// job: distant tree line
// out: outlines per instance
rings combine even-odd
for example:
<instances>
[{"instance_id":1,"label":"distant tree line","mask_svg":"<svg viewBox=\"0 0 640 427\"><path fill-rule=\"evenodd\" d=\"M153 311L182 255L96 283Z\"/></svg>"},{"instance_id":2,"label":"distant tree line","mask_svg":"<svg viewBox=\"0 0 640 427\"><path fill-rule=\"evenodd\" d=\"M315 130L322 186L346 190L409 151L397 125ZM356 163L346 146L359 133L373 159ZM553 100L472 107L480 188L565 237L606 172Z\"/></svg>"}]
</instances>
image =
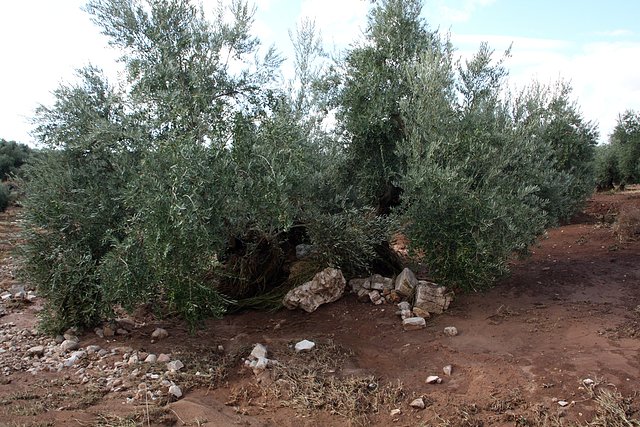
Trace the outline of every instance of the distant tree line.
<instances>
[{"instance_id":1,"label":"distant tree line","mask_svg":"<svg viewBox=\"0 0 640 427\"><path fill-rule=\"evenodd\" d=\"M604 191L616 188L624 189L626 185L640 183L640 113L631 110L627 110L619 116L613 132L610 136L608 144L597 147L595 159L596 183L598 190Z\"/></svg>"},{"instance_id":2,"label":"distant tree line","mask_svg":"<svg viewBox=\"0 0 640 427\"><path fill-rule=\"evenodd\" d=\"M409 237L412 253L421 255L434 278L459 290L485 289L506 272L511 256L524 253L545 228L573 215L593 189L593 158L597 127L582 117L566 83L545 86L534 82L516 94L506 88L508 52L499 57L484 43L470 60L459 61L449 37L431 29L422 18L420 0L379 0L372 3L365 34L336 60L327 59L313 22L304 22L292 33L296 78L287 85L278 78L282 60L274 49L260 51L259 41L251 34L252 8L240 0L216 11L215 24L207 21L199 7L184 0L90 0L85 9L120 51L126 70L126 84L115 87L94 66L80 69L77 83L58 87L53 105L39 108L34 135L49 152L27 165L25 212L26 241L24 273L45 298L44 323L52 331L73 325L89 327L112 315L115 305L129 309L150 302L163 315L178 314L194 325L204 316L219 315L232 308L276 306L285 292L327 266L341 267L347 278L376 271L392 274L401 267L387 243L398 231ZM295 262L295 245L302 243L314 245L309 257Z\"/></svg>"},{"instance_id":3,"label":"distant tree line","mask_svg":"<svg viewBox=\"0 0 640 427\"><path fill-rule=\"evenodd\" d=\"M4 211L9 205L12 199L12 190L15 190L16 186L14 182L9 183L8 181L17 176L22 165L26 163L29 158L32 154L32 149L28 146L14 141L10 141L0 138L0 212Z\"/></svg>"}]
</instances>

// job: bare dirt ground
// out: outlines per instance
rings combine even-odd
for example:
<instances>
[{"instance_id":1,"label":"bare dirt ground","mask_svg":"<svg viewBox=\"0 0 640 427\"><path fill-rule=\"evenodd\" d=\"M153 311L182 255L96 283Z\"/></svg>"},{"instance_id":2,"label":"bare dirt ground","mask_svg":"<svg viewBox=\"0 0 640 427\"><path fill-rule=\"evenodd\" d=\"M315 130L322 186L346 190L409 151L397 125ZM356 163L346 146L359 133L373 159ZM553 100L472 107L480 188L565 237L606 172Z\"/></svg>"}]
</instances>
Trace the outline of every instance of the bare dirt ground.
<instances>
[{"instance_id":1,"label":"bare dirt ground","mask_svg":"<svg viewBox=\"0 0 640 427\"><path fill-rule=\"evenodd\" d=\"M5 304L0 329L22 335L22 341L14 339L12 350L0 353L0 425L17 426L131 426L135 425L252 426L331 426L356 425L441 426L640 426L640 298L640 241L619 241L611 223L621 210L640 209L640 190L595 195L583 213L567 225L553 229L532 248L532 257L514 263L511 275L486 293L458 295L447 313L429 318L426 329L404 332L394 306L363 304L351 294L310 314L282 310L275 313L247 312L209 321L191 335L184 324L176 321L158 321L140 312L130 333L105 339L90 332L80 336L80 346L97 345L112 352L100 358L83 360L77 367L26 372L33 360L26 353L29 347L50 339L33 333L40 303ZM16 209L0 215L0 289L11 286L12 252L16 240ZM165 368L146 364L121 364L136 351L148 353L168 353L184 362L185 368L177 373L165 372ZM263 343L279 364L257 377L243 366L242 358L247 356L255 343ZM169 398L166 392L155 399L140 398L139 390L159 377L179 384L184 394L181 399ZM295 354L290 345L304 338L316 342L317 346L311 353ZM160 325L170 333L166 340L151 342L150 333ZM122 386L105 385L104 376L120 375ZM408 404L417 397L423 397L426 409L413 409ZM442 332L446 326L455 326L460 334L451 338ZM428 375L441 375L442 384L425 384ZM452 374L446 377L441 370L446 365L452 365Z\"/></svg>"}]
</instances>

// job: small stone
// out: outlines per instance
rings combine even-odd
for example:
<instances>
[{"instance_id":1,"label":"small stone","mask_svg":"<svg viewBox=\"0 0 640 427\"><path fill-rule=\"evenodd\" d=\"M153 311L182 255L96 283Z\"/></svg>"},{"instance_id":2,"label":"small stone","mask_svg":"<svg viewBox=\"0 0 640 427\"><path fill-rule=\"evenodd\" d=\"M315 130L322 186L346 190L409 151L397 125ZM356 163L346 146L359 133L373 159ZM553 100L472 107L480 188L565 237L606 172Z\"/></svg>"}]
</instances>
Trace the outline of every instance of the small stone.
<instances>
[{"instance_id":1,"label":"small stone","mask_svg":"<svg viewBox=\"0 0 640 427\"><path fill-rule=\"evenodd\" d=\"M392 290L394 287L393 283L393 279L384 277L378 274L374 274L371 278L371 289L381 291L388 290Z\"/></svg>"},{"instance_id":2,"label":"small stone","mask_svg":"<svg viewBox=\"0 0 640 427\"><path fill-rule=\"evenodd\" d=\"M97 336L101 338L104 338L104 332L102 328L95 328L94 331Z\"/></svg>"},{"instance_id":3,"label":"small stone","mask_svg":"<svg viewBox=\"0 0 640 427\"><path fill-rule=\"evenodd\" d=\"M87 351L87 353L91 355L92 354L98 353L101 349L101 347L97 345L88 345L85 350Z\"/></svg>"},{"instance_id":4,"label":"small stone","mask_svg":"<svg viewBox=\"0 0 640 427\"><path fill-rule=\"evenodd\" d=\"M37 297L36 293L33 291L28 291L25 298L28 302L33 302Z\"/></svg>"},{"instance_id":5,"label":"small stone","mask_svg":"<svg viewBox=\"0 0 640 427\"><path fill-rule=\"evenodd\" d=\"M103 336L106 337L112 337L115 335L115 331L110 325L106 325L102 328L103 332Z\"/></svg>"},{"instance_id":6,"label":"small stone","mask_svg":"<svg viewBox=\"0 0 640 427\"><path fill-rule=\"evenodd\" d=\"M161 340L167 338L169 335L168 331L162 328L156 328L151 335L151 338L157 340Z\"/></svg>"},{"instance_id":7,"label":"small stone","mask_svg":"<svg viewBox=\"0 0 640 427\"><path fill-rule=\"evenodd\" d=\"M448 376L450 376L452 373L452 365L447 365L443 367L443 373Z\"/></svg>"},{"instance_id":8,"label":"small stone","mask_svg":"<svg viewBox=\"0 0 640 427\"><path fill-rule=\"evenodd\" d=\"M173 396L179 399L181 396L182 398L182 392L179 386L178 386L174 384L169 387L168 393Z\"/></svg>"},{"instance_id":9,"label":"small stone","mask_svg":"<svg viewBox=\"0 0 640 427\"><path fill-rule=\"evenodd\" d=\"M418 282L413 272L408 268L406 268L397 276L395 284L395 289L398 294L405 297L411 297Z\"/></svg>"},{"instance_id":10,"label":"small stone","mask_svg":"<svg viewBox=\"0 0 640 427\"><path fill-rule=\"evenodd\" d=\"M28 355L33 356L39 357L43 355L44 353L44 346L40 345L36 346L35 346L28 349L27 352Z\"/></svg>"},{"instance_id":11,"label":"small stone","mask_svg":"<svg viewBox=\"0 0 640 427\"><path fill-rule=\"evenodd\" d=\"M177 360L167 363L167 369L170 371L178 371L184 367L184 365L180 360Z\"/></svg>"},{"instance_id":12,"label":"small stone","mask_svg":"<svg viewBox=\"0 0 640 427\"><path fill-rule=\"evenodd\" d=\"M10 292L6 291L5 291L0 294L0 299L3 301L7 301L11 299L12 298L12 294Z\"/></svg>"},{"instance_id":13,"label":"small stone","mask_svg":"<svg viewBox=\"0 0 640 427\"><path fill-rule=\"evenodd\" d=\"M428 384L438 384L442 383L442 379L438 376L434 375L430 376L428 376L425 382Z\"/></svg>"},{"instance_id":14,"label":"small stone","mask_svg":"<svg viewBox=\"0 0 640 427\"><path fill-rule=\"evenodd\" d=\"M60 346L62 351L65 352L75 350L79 348L79 344L78 341L65 339Z\"/></svg>"},{"instance_id":15,"label":"small stone","mask_svg":"<svg viewBox=\"0 0 640 427\"><path fill-rule=\"evenodd\" d=\"M157 363L155 362L159 359L158 358L155 354L149 354L144 360L145 363Z\"/></svg>"},{"instance_id":16,"label":"small stone","mask_svg":"<svg viewBox=\"0 0 640 427\"><path fill-rule=\"evenodd\" d=\"M129 331L123 328L119 328L116 330L116 334L119 335L128 335L129 333Z\"/></svg>"},{"instance_id":17,"label":"small stone","mask_svg":"<svg viewBox=\"0 0 640 427\"><path fill-rule=\"evenodd\" d=\"M296 352L300 352L309 351L315 347L315 343L311 341L305 339L295 344L295 350Z\"/></svg>"},{"instance_id":18,"label":"small stone","mask_svg":"<svg viewBox=\"0 0 640 427\"><path fill-rule=\"evenodd\" d=\"M254 346L254 347L252 351L249 356L249 358L253 359L266 358L267 354L267 350L265 346L259 343Z\"/></svg>"},{"instance_id":19,"label":"small stone","mask_svg":"<svg viewBox=\"0 0 640 427\"><path fill-rule=\"evenodd\" d=\"M170 356L166 354L162 353L159 356L158 354L157 361L159 363L166 363L170 361Z\"/></svg>"},{"instance_id":20,"label":"small stone","mask_svg":"<svg viewBox=\"0 0 640 427\"><path fill-rule=\"evenodd\" d=\"M407 318L403 320L403 327L405 331L417 330L426 328L426 322L424 318L420 317L410 317L412 318Z\"/></svg>"},{"instance_id":21,"label":"small stone","mask_svg":"<svg viewBox=\"0 0 640 427\"><path fill-rule=\"evenodd\" d=\"M359 302L368 302L370 301L369 294L370 290L363 288L364 289L360 289L357 293L357 298Z\"/></svg>"},{"instance_id":22,"label":"small stone","mask_svg":"<svg viewBox=\"0 0 640 427\"><path fill-rule=\"evenodd\" d=\"M587 378L582 381L582 382L584 385L588 387L594 385L595 383L595 381L589 378Z\"/></svg>"},{"instance_id":23,"label":"small stone","mask_svg":"<svg viewBox=\"0 0 640 427\"><path fill-rule=\"evenodd\" d=\"M68 330L70 331L65 332L63 336L65 340L79 342L79 339L75 333L75 331Z\"/></svg>"},{"instance_id":24,"label":"small stone","mask_svg":"<svg viewBox=\"0 0 640 427\"><path fill-rule=\"evenodd\" d=\"M405 301L401 301L403 302L398 303L398 306L399 310L403 311L406 310L411 310L411 306L409 302Z\"/></svg>"},{"instance_id":25,"label":"small stone","mask_svg":"<svg viewBox=\"0 0 640 427\"><path fill-rule=\"evenodd\" d=\"M424 409L425 407L425 403L423 399L421 398L415 398L410 404L411 407L413 408L420 409Z\"/></svg>"},{"instance_id":26,"label":"small stone","mask_svg":"<svg viewBox=\"0 0 640 427\"><path fill-rule=\"evenodd\" d=\"M255 375L259 375L261 373L266 369L269 364L269 360L265 357L261 357L256 360L250 363L250 367L252 368Z\"/></svg>"},{"instance_id":27,"label":"small stone","mask_svg":"<svg viewBox=\"0 0 640 427\"><path fill-rule=\"evenodd\" d=\"M413 310L414 315L420 317L422 317L426 319L431 317L430 313L427 311L419 307L414 307Z\"/></svg>"},{"instance_id":28,"label":"small stone","mask_svg":"<svg viewBox=\"0 0 640 427\"><path fill-rule=\"evenodd\" d=\"M217 348L218 353L224 353L225 351L225 349L223 345L218 345Z\"/></svg>"},{"instance_id":29,"label":"small stone","mask_svg":"<svg viewBox=\"0 0 640 427\"><path fill-rule=\"evenodd\" d=\"M396 303L400 302L401 298L395 290L391 290L387 296L386 295L386 299L389 303L393 304L398 304Z\"/></svg>"},{"instance_id":30,"label":"small stone","mask_svg":"<svg viewBox=\"0 0 640 427\"><path fill-rule=\"evenodd\" d=\"M453 337L458 335L458 331L456 327L452 326L448 327L445 327L444 330L444 334L450 337Z\"/></svg>"},{"instance_id":31,"label":"small stone","mask_svg":"<svg viewBox=\"0 0 640 427\"><path fill-rule=\"evenodd\" d=\"M393 409L392 411L391 409L390 415L391 417L395 417L401 414L401 410L399 409Z\"/></svg>"},{"instance_id":32,"label":"small stone","mask_svg":"<svg viewBox=\"0 0 640 427\"><path fill-rule=\"evenodd\" d=\"M562 407L565 407L569 405L570 403L568 401L560 400L556 403Z\"/></svg>"},{"instance_id":33,"label":"small stone","mask_svg":"<svg viewBox=\"0 0 640 427\"><path fill-rule=\"evenodd\" d=\"M400 316L403 320L409 318L414 317L414 315L411 310L403 310L400 312Z\"/></svg>"},{"instance_id":34,"label":"small stone","mask_svg":"<svg viewBox=\"0 0 640 427\"><path fill-rule=\"evenodd\" d=\"M359 294L360 291L364 289L365 290L370 290L371 288L371 282L370 278L354 278L349 281L349 286L350 286L353 293Z\"/></svg>"},{"instance_id":35,"label":"small stone","mask_svg":"<svg viewBox=\"0 0 640 427\"><path fill-rule=\"evenodd\" d=\"M126 329L130 331L134 329L135 329L135 323L132 319L126 318L120 318L115 320L117 321L116 322L120 328Z\"/></svg>"},{"instance_id":36,"label":"small stone","mask_svg":"<svg viewBox=\"0 0 640 427\"><path fill-rule=\"evenodd\" d=\"M375 304L378 301L382 298L379 291L377 290L373 290L368 293L368 294L370 301Z\"/></svg>"}]
</instances>

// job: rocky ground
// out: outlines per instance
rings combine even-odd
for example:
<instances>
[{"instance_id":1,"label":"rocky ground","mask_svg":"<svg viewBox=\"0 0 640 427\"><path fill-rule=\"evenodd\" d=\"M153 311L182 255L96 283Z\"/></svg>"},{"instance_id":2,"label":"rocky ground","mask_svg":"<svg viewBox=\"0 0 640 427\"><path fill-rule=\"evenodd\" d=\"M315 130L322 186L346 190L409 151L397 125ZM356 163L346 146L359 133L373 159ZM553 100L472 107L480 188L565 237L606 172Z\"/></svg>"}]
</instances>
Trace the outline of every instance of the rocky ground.
<instances>
[{"instance_id":1,"label":"rocky ground","mask_svg":"<svg viewBox=\"0 0 640 427\"><path fill-rule=\"evenodd\" d=\"M274 313L246 312L207 322L192 334L181 321L158 321L144 309L92 331L68 331L64 336L52 337L38 333L36 316L42 302L34 292L16 279L19 209L0 213L0 425L17 426L249 425L258 426L398 425L403 426L526 426L549 425L640 426L640 318L640 242L617 237L635 237L616 227L616 217L640 209L640 191L634 190L621 193L596 195L585 212L570 224L551 230L533 249L532 258L514 262L512 275L486 293L457 296L446 312L428 317L423 328L412 330L403 325L396 304L370 297L370 292L348 295L311 313L284 310Z\"/></svg>"}]
</instances>

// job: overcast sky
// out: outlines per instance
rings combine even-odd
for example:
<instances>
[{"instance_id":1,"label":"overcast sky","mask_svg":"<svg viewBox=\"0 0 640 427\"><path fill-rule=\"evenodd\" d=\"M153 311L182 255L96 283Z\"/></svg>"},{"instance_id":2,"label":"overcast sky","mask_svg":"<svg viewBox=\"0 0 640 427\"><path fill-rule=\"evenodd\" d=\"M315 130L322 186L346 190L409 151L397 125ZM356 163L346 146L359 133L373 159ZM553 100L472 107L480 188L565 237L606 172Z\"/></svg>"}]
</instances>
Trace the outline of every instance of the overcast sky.
<instances>
[{"instance_id":1,"label":"overcast sky","mask_svg":"<svg viewBox=\"0 0 640 427\"><path fill-rule=\"evenodd\" d=\"M617 115L627 109L640 110L640 0L426 0L424 15L431 27L450 32L458 55L469 56L477 49L481 41L486 41L499 53L513 43L511 58L506 62L512 84L523 85L535 78L543 82L552 82L562 77L572 83L575 97L585 117L598 123L602 140L606 140L616 121ZM90 62L105 69L115 77L117 53L108 48L106 41L81 8L85 0L17 0L0 2L0 56L3 60L0 69L0 138L32 143L29 120L38 105L52 103L51 91L62 82L72 80L74 71ZM369 0L256 0L257 11L254 29L265 45L274 44L287 55L289 47L288 32L304 17L311 17L321 29L326 46L343 48L363 33ZM217 0L203 0L205 9L213 9Z\"/></svg>"}]
</instances>

